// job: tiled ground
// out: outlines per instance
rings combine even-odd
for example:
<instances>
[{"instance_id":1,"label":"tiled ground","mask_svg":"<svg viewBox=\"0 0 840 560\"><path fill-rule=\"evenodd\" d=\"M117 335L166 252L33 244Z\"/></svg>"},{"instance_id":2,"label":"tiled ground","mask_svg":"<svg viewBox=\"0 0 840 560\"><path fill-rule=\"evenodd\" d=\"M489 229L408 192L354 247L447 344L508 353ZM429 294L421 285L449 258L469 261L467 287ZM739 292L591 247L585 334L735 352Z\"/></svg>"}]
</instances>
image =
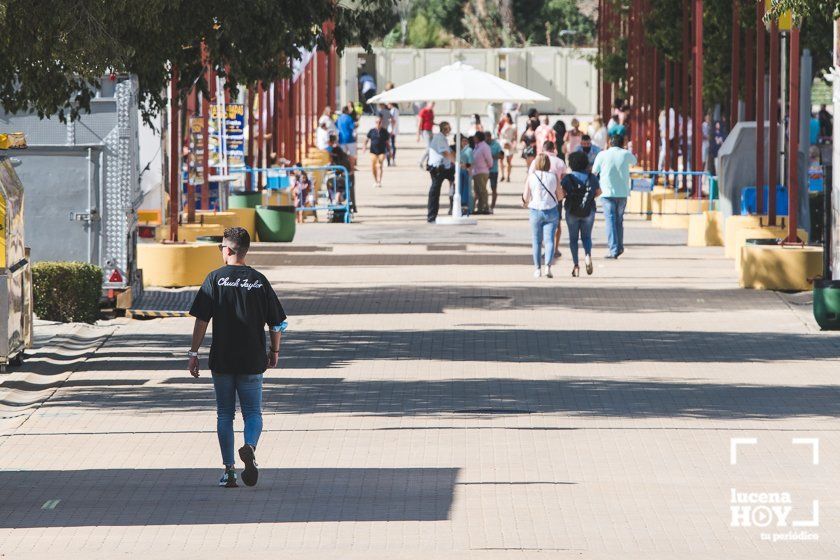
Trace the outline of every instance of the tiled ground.
<instances>
[{"instance_id":1,"label":"tiled ground","mask_svg":"<svg viewBox=\"0 0 840 560\"><path fill-rule=\"evenodd\" d=\"M40 347L22 370L5 377L0 393L0 558L226 558L245 552L253 558L662 558L840 558L839 391L840 338L816 331L804 298L737 290L732 266L719 249L687 249L684 233L656 230L637 220L628 222L628 253L617 262L605 261L600 222L596 242L595 276L570 279L568 248L552 280L531 278L526 216L515 206L521 180L504 184L497 214L472 227L428 226L423 219L425 179L416 166L417 150L404 149L399 167L386 169L385 188L374 190L363 167L358 222L352 225L308 224L300 228L293 252L277 246L255 246L253 258L275 284L291 316L279 369L268 373L265 384L265 429L258 453L263 470L258 488L216 489L219 468L212 389L207 378L189 379L184 355L192 327L190 319L121 320L93 327L40 326ZM787 526L731 527L731 489L790 494ZM731 465L731 438L756 438L756 444L739 446L736 465ZM795 443L793 438L819 438L819 462L814 466L811 443ZM819 526L792 526L813 516L813 500L818 500ZM820 540L807 542L771 541L808 532Z\"/></svg>"}]
</instances>

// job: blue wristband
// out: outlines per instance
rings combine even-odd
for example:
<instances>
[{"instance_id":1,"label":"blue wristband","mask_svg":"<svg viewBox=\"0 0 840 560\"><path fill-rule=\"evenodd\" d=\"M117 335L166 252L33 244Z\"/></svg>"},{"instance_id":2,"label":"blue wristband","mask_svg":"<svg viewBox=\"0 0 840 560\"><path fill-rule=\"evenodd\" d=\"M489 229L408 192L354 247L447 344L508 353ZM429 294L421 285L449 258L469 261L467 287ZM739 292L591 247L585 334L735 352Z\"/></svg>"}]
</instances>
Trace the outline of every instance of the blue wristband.
<instances>
[{"instance_id":1,"label":"blue wristband","mask_svg":"<svg viewBox=\"0 0 840 560\"><path fill-rule=\"evenodd\" d=\"M272 332L278 332L283 333L286 331L288 324L285 320L279 325L269 327Z\"/></svg>"}]
</instances>

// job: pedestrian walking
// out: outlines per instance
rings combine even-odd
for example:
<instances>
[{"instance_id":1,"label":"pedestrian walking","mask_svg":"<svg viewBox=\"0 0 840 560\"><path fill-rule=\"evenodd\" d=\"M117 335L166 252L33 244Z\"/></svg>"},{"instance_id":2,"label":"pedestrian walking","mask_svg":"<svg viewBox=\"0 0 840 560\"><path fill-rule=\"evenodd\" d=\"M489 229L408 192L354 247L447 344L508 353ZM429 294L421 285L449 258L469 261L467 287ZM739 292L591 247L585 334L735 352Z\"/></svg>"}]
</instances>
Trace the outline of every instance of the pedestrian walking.
<instances>
[{"instance_id":1,"label":"pedestrian walking","mask_svg":"<svg viewBox=\"0 0 840 560\"><path fill-rule=\"evenodd\" d=\"M589 126L587 131L592 141L593 145L597 147L599 151L607 148L608 138L608 133L601 116L596 115Z\"/></svg>"},{"instance_id":2,"label":"pedestrian walking","mask_svg":"<svg viewBox=\"0 0 840 560\"><path fill-rule=\"evenodd\" d=\"M484 127L481 121L480 115L476 113L477 114L473 114L472 121L468 130L467 135L468 137L473 138L477 132L484 132Z\"/></svg>"},{"instance_id":3,"label":"pedestrian walking","mask_svg":"<svg viewBox=\"0 0 840 560\"><path fill-rule=\"evenodd\" d=\"M537 154L542 153L542 147L546 141L556 142L555 131L549 124L549 116L543 116L542 121L535 131L535 136L536 142L535 146L537 151Z\"/></svg>"},{"instance_id":4,"label":"pedestrian walking","mask_svg":"<svg viewBox=\"0 0 840 560\"><path fill-rule=\"evenodd\" d=\"M454 141L460 143L459 175L460 179L459 192L461 204L462 215L468 216L472 214L473 208L473 202L471 194L471 171L473 163L473 139L461 134ZM449 213L452 214L454 199L455 185L453 182L450 186L450 206ZM454 144L451 148L453 154L456 153Z\"/></svg>"},{"instance_id":5,"label":"pedestrian walking","mask_svg":"<svg viewBox=\"0 0 840 560\"><path fill-rule=\"evenodd\" d=\"M387 160L389 166L396 165L395 157L396 153L396 138L399 133L399 122L400 112L397 104L395 103L388 104L390 119L388 126L388 130L390 135L390 149Z\"/></svg>"},{"instance_id":6,"label":"pedestrian walking","mask_svg":"<svg viewBox=\"0 0 840 560\"><path fill-rule=\"evenodd\" d=\"M576 151L580 145L583 133L580 129L580 124L577 118L573 118L571 121L571 128L566 133L564 139L564 145L563 147L566 155L567 155Z\"/></svg>"},{"instance_id":7,"label":"pedestrian walking","mask_svg":"<svg viewBox=\"0 0 840 560\"><path fill-rule=\"evenodd\" d=\"M587 156L589 164L588 170L590 170L597 154L601 152L601 149L594 145L592 138L588 134L584 134L581 138L581 142L577 150L578 153L583 153Z\"/></svg>"},{"instance_id":8,"label":"pedestrian walking","mask_svg":"<svg viewBox=\"0 0 840 560\"><path fill-rule=\"evenodd\" d=\"M488 120L487 129L486 127L485 132L495 132L498 123L500 119L501 109L501 105L498 103L489 102L486 107L486 111Z\"/></svg>"},{"instance_id":9,"label":"pedestrian walking","mask_svg":"<svg viewBox=\"0 0 840 560\"><path fill-rule=\"evenodd\" d=\"M599 177L604 215L608 238L609 254L606 258L617 259L624 251L623 216L630 190L630 167L637 164L637 159L632 153L624 148L624 136L616 135L610 138L610 147L597 155L594 162L592 172Z\"/></svg>"},{"instance_id":10,"label":"pedestrian walking","mask_svg":"<svg viewBox=\"0 0 840 560\"><path fill-rule=\"evenodd\" d=\"M327 129L330 134L337 134L337 130L333 116L332 111L330 106L326 106L323 111L318 121L320 127L322 124L326 125Z\"/></svg>"},{"instance_id":11,"label":"pedestrian walking","mask_svg":"<svg viewBox=\"0 0 840 560\"><path fill-rule=\"evenodd\" d=\"M419 163L421 168L426 168L429 153L429 145L432 139L435 114L434 113L434 102L429 102L417 113L417 142L423 139L425 146Z\"/></svg>"},{"instance_id":12,"label":"pedestrian walking","mask_svg":"<svg viewBox=\"0 0 840 560\"><path fill-rule=\"evenodd\" d=\"M195 319L188 368L193 377L199 378L200 372L198 352L211 319L213 323L213 334L209 362L217 403L217 432L224 468L219 486L230 488L238 487L235 466L233 420L237 394L244 421L244 444L237 453L245 466L241 480L248 486L254 486L259 478L255 454L262 428L262 398L263 372L277 365L282 331L285 325L286 315L276 294L265 276L246 264L246 257L250 243L249 233L242 226L225 229L220 249L224 266L208 274L192 303L190 313ZM266 324L269 328L270 345L267 352L265 330Z\"/></svg>"},{"instance_id":13,"label":"pedestrian walking","mask_svg":"<svg viewBox=\"0 0 840 560\"><path fill-rule=\"evenodd\" d=\"M450 131L449 122L444 121L439 124L439 132L431 137L428 147L428 154L427 169L430 174L431 184L429 191L427 209L427 223L434 223L438 217L440 192L442 184L453 172L453 160L447 138Z\"/></svg>"},{"instance_id":14,"label":"pedestrian walking","mask_svg":"<svg viewBox=\"0 0 840 560\"><path fill-rule=\"evenodd\" d=\"M566 163L559 157L555 143L547 140L543 146L543 154L548 156L550 163L550 172L555 175L557 185L559 186L563 177L567 171ZM557 227L555 231L554 243L555 251L555 258L561 258L560 244L560 240L562 233L562 221L558 221ZM528 173L526 177L526 184L527 186L528 176L536 170L535 161L529 166Z\"/></svg>"},{"instance_id":15,"label":"pedestrian walking","mask_svg":"<svg viewBox=\"0 0 840 560\"><path fill-rule=\"evenodd\" d=\"M529 219L532 236L532 249L534 268L534 277L538 279L541 275L541 267L544 262L548 279L553 277L551 267L554 260L555 249L554 245L555 231L558 225L560 216L558 204L563 197L562 191L559 187L555 174L550 171L551 163L547 154L540 154L535 160L535 170L529 174L522 196L523 207L529 208ZM545 243L544 258L541 252Z\"/></svg>"},{"instance_id":16,"label":"pedestrian walking","mask_svg":"<svg viewBox=\"0 0 840 560\"><path fill-rule=\"evenodd\" d=\"M535 132L539 125L537 120L531 119L527 128L523 133L520 140L523 146L521 157L525 160L527 167L530 167L537 155L536 148L536 136Z\"/></svg>"},{"instance_id":17,"label":"pedestrian walking","mask_svg":"<svg viewBox=\"0 0 840 560\"><path fill-rule=\"evenodd\" d=\"M473 186L473 190L475 197L475 214L489 214L490 210L488 202L488 194L487 185L489 178L489 174L494 162L491 149L485 140L485 132L477 131L474 136L473 161L471 171Z\"/></svg>"},{"instance_id":18,"label":"pedestrian walking","mask_svg":"<svg viewBox=\"0 0 840 560\"><path fill-rule=\"evenodd\" d=\"M555 134L555 143L557 150L557 154L561 159L565 158L565 154L563 148L563 144L567 129L565 122L561 119L557 119L554 124L553 127Z\"/></svg>"},{"instance_id":19,"label":"pedestrian walking","mask_svg":"<svg viewBox=\"0 0 840 560\"><path fill-rule=\"evenodd\" d=\"M502 180L509 182L512 169L512 161L516 147L517 135L516 127L511 113L506 113L502 120L502 123L499 130L499 136L503 150L504 156L501 161L502 165Z\"/></svg>"},{"instance_id":20,"label":"pedestrian walking","mask_svg":"<svg viewBox=\"0 0 840 560\"><path fill-rule=\"evenodd\" d=\"M365 114L375 114L375 104L370 103L370 99L376 95L377 87L375 80L371 74L363 67L358 79L360 96L359 97L364 100L364 106L363 110Z\"/></svg>"},{"instance_id":21,"label":"pedestrian walking","mask_svg":"<svg viewBox=\"0 0 840 560\"><path fill-rule=\"evenodd\" d=\"M356 120L352 117L353 111L349 105L343 108L341 113L336 121L336 125L338 132L338 141L341 148L349 157L354 168L356 164L357 149L356 128Z\"/></svg>"},{"instance_id":22,"label":"pedestrian walking","mask_svg":"<svg viewBox=\"0 0 840 560\"><path fill-rule=\"evenodd\" d=\"M374 185L377 189L382 187L383 165L387 154L390 148L390 135L383 122L381 117L377 116L374 121L374 127L369 130L362 151L369 149L371 165L371 169L374 179Z\"/></svg>"},{"instance_id":23,"label":"pedestrian walking","mask_svg":"<svg viewBox=\"0 0 840 560\"><path fill-rule=\"evenodd\" d=\"M578 251L579 241L583 244L585 269L588 275L593 274L592 254L592 232L596 215L596 204L595 200L601 193L600 187L597 177L589 171L589 162L584 152L575 152L569 155L568 163L572 171L563 177L561 184L564 196L564 206L569 238L569 246L573 261L572 277L579 277L579 256Z\"/></svg>"},{"instance_id":24,"label":"pedestrian walking","mask_svg":"<svg viewBox=\"0 0 840 560\"><path fill-rule=\"evenodd\" d=\"M494 214L498 192L499 165L504 156L503 148L497 139L489 132L485 132L485 140L490 148L493 162L489 174L489 185L491 193L490 214Z\"/></svg>"},{"instance_id":25,"label":"pedestrian walking","mask_svg":"<svg viewBox=\"0 0 840 560\"><path fill-rule=\"evenodd\" d=\"M510 122L514 127L517 137L518 135L518 118L521 105L520 103L512 102L503 102L502 109L503 113L509 116Z\"/></svg>"}]
</instances>

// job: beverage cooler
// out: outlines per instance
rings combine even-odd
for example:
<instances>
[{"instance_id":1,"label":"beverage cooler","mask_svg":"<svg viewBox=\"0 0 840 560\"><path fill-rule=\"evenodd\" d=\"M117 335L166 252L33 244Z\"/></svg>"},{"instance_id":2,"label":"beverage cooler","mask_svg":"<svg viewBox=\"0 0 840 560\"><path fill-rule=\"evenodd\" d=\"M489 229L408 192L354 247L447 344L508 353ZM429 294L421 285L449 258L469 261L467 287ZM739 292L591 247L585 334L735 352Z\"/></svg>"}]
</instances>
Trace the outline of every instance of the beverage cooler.
<instances>
[{"instance_id":1,"label":"beverage cooler","mask_svg":"<svg viewBox=\"0 0 840 560\"><path fill-rule=\"evenodd\" d=\"M24 195L23 187L12 165L11 160L0 153L0 372L5 372L8 365L19 365L23 358L24 349L31 347L32 337L32 277L28 251L24 245L24 219L23 215Z\"/></svg>"}]
</instances>

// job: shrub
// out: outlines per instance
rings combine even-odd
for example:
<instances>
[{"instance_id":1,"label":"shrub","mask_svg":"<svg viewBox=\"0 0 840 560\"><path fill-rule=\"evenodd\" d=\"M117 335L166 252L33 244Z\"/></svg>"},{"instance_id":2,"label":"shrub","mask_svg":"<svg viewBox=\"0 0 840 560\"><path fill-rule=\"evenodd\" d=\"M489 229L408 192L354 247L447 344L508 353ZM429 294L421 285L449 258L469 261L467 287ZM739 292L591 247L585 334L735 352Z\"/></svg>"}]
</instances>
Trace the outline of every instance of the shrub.
<instances>
[{"instance_id":1,"label":"shrub","mask_svg":"<svg viewBox=\"0 0 840 560\"><path fill-rule=\"evenodd\" d=\"M86 263L76 262L42 262L32 265L34 312L40 319L63 322L77 322L94 323L99 317L99 303L102 291L103 274L100 267Z\"/></svg>"}]
</instances>

